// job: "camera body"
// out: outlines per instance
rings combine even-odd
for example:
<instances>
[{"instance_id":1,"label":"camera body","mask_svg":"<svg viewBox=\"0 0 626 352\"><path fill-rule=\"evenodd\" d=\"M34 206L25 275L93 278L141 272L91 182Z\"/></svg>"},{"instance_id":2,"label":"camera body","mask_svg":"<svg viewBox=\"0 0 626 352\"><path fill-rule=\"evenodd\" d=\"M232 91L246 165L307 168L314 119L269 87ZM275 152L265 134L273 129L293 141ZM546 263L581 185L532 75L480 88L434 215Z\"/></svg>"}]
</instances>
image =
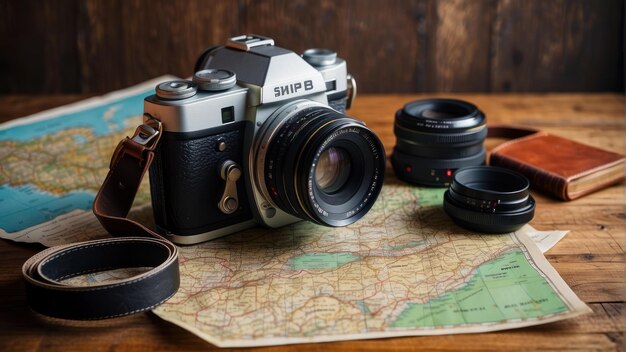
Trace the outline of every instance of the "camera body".
<instances>
[{"instance_id":1,"label":"camera body","mask_svg":"<svg viewBox=\"0 0 626 352\"><path fill-rule=\"evenodd\" d=\"M145 98L144 119L156 119L162 123L163 133L150 170L151 195L157 229L177 244L193 244L222 236L260 224L272 228L287 225L306 218L314 221L325 214L330 220L320 220L321 225L342 226L355 221L356 215L367 211L378 194L384 171L384 150L373 157L383 161L383 169L377 171L375 184L362 204L349 205L352 209L335 220L313 193L317 192L316 178L325 179L314 166L324 150L344 136L366 135L377 148L380 142L362 123L340 114L354 97L356 87L347 72L346 63L333 52L325 49L309 49L302 56L274 45L273 39L255 35L246 35L229 39L225 45L208 49L199 59L193 81L172 81L158 84L156 94ZM314 123L322 120L308 115L339 115L327 121L341 121L342 127L329 132ZM287 186L282 183L292 169L305 169L309 171L308 181L297 180L298 175L288 177ZM317 132L304 142L285 141L288 136L307 135L312 127ZM327 138L313 148L305 144L321 135ZM300 165L300 161L311 163L312 168ZM307 159L309 149L315 149L312 157ZM289 199L284 201L282 193L288 193ZM309 124L298 129L300 121ZM333 137L339 130L348 132ZM295 158L292 149L301 151ZM304 200L308 191L311 201ZM267 158L268 149L273 157Z\"/></svg>"}]
</instances>

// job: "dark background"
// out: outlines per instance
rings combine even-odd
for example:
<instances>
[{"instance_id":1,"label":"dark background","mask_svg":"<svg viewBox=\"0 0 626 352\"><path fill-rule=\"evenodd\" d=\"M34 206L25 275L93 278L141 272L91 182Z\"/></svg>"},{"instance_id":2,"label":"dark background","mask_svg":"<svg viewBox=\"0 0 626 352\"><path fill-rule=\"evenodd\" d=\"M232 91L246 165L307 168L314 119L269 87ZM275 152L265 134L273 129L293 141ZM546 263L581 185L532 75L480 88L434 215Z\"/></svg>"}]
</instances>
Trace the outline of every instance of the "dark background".
<instances>
[{"instance_id":1,"label":"dark background","mask_svg":"<svg viewBox=\"0 0 626 352\"><path fill-rule=\"evenodd\" d=\"M390 1L386 0L306 0L274 1L234 0L202 1L142 0L88 1L76 0L14 1L0 0L0 93L101 93L121 88L167 73L185 77L190 75L197 55L207 46L224 43L227 37L248 33L255 33L273 37L278 45L300 52L309 47L326 47L335 49L348 63L349 70L357 77L360 92L378 93L431 92L474 92L623 91L624 2L620 0L448 0L444 1L422 0Z\"/></svg>"}]
</instances>

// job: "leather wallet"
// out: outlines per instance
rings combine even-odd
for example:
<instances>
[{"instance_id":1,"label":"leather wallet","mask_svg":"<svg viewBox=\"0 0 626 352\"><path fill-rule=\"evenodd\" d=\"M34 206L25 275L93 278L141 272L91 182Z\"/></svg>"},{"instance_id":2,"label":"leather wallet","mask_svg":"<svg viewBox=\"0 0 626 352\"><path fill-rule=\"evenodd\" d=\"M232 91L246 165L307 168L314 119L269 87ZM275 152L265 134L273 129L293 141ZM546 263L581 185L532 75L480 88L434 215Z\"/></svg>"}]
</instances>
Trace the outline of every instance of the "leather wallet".
<instances>
[{"instance_id":1,"label":"leather wallet","mask_svg":"<svg viewBox=\"0 0 626 352\"><path fill-rule=\"evenodd\" d=\"M572 200L619 182L624 179L624 156L543 132L538 132L531 135L504 143L493 149L490 156L490 164L515 170L529 178L531 187L564 200Z\"/></svg>"}]
</instances>

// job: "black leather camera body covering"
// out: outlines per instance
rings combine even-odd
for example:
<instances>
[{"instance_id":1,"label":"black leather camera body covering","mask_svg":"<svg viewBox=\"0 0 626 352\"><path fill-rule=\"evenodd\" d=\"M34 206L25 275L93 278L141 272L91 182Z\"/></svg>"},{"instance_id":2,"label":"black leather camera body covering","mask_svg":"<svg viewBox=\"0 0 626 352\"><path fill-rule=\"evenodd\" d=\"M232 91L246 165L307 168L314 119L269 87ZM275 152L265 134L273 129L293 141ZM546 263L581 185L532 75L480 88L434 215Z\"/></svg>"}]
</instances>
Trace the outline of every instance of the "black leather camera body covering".
<instances>
[{"instance_id":1,"label":"black leather camera body covering","mask_svg":"<svg viewBox=\"0 0 626 352\"><path fill-rule=\"evenodd\" d=\"M182 235L190 235L210 231L249 220L253 217L246 188L241 184L237 189L239 201L238 209L230 214L225 214L218 209L218 204L226 182L220 176L220 165L228 159L244 166L244 132L247 122L240 121L204 130L184 133L164 132L155 154L155 159L150 169L150 180L152 199L156 225L163 233L172 232ZM225 144L225 149L220 152L219 143Z\"/></svg>"}]
</instances>

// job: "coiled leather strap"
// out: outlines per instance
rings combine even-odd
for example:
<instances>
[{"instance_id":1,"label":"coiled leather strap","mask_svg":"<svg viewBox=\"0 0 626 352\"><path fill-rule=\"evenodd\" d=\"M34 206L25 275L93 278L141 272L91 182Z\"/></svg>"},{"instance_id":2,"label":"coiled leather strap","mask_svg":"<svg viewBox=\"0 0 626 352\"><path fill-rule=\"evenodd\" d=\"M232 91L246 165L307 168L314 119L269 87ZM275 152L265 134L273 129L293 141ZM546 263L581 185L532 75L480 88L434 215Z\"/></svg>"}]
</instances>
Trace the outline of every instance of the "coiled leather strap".
<instances>
[{"instance_id":1,"label":"coiled leather strap","mask_svg":"<svg viewBox=\"0 0 626 352\"><path fill-rule=\"evenodd\" d=\"M111 318L135 313L153 308L164 302L177 291L180 283L177 247L166 239L142 225L127 218L130 209L142 179L154 157L154 152L162 131L160 123L147 117L146 122L138 128L132 138L127 138L120 142L113 155L109 172L94 201L93 212L111 235L124 237L83 242L49 248L30 258L23 266L23 273L26 283L27 299L32 309L42 314L59 318L88 320ZM87 286L67 285L63 280L85 274L115 269L145 267L152 268L138 276Z\"/></svg>"},{"instance_id":2,"label":"coiled leather strap","mask_svg":"<svg viewBox=\"0 0 626 352\"><path fill-rule=\"evenodd\" d=\"M109 318L126 315L154 308L172 296L179 288L179 271L176 246L156 239L129 237L123 238L97 240L49 248L30 258L23 266L23 272L26 282L26 291L29 304L36 311L42 314L59 318L88 320ZM137 276L93 286L75 286L63 284L61 280L84 274L114 269L152 266L152 269Z\"/></svg>"}]
</instances>

